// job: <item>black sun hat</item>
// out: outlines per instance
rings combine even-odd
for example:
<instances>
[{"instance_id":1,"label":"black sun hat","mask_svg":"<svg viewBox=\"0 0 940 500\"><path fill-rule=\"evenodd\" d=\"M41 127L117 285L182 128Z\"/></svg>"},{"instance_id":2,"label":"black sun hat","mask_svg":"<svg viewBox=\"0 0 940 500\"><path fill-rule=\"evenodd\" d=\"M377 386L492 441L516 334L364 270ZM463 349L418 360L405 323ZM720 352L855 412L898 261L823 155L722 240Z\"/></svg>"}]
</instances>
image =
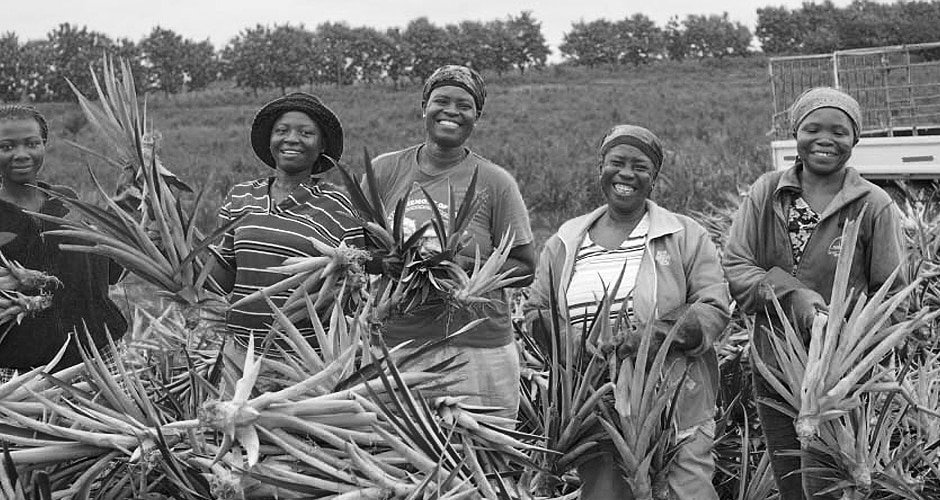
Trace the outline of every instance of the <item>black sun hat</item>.
<instances>
[{"instance_id":1,"label":"black sun hat","mask_svg":"<svg viewBox=\"0 0 940 500\"><path fill-rule=\"evenodd\" d=\"M340 159L344 147L342 126L336 114L321 102L319 98L314 95L303 92L294 92L273 100L265 104L256 114L251 125L250 136L251 145L256 155L266 164L272 168L276 168L276 162L270 151L270 141L272 129L275 122L282 114L291 111L299 111L305 113L318 125L323 138L323 152L314 164L313 173L317 174L329 170Z\"/></svg>"}]
</instances>

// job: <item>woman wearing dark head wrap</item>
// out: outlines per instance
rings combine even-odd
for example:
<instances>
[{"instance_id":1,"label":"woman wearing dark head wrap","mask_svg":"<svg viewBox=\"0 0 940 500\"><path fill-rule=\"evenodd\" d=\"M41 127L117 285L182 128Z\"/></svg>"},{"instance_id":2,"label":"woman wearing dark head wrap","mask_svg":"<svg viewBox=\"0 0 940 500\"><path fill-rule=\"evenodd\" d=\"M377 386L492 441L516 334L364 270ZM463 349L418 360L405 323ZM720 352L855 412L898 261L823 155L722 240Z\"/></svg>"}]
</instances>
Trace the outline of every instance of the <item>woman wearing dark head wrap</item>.
<instances>
[{"instance_id":1,"label":"woman wearing dark head wrap","mask_svg":"<svg viewBox=\"0 0 940 500\"><path fill-rule=\"evenodd\" d=\"M222 206L219 217L222 224L243 215L240 223L226 233L218 249L224 263L213 275L226 290L230 290L232 303L288 276L267 270L281 264L287 258L319 255L310 240L314 239L334 247L344 242L351 246L362 246L362 230L353 223L351 203L343 193L317 177L334 166L343 152L343 131L337 116L314 95L297 92L272 100L259 110L253 120L250 133L251 146L259 159L273 170L273 174L234 186ZM237 344L246 347L250 334L262 339L274 322L272 310L265 301L254 301L229 310L227 314L227 327ZM293 290L288 290L270 298L277 306L281 305ZM311 324L297 325L310 340L315 335Z\"/></svg>"},{"instance_id":2,"label":"woman wearing dark head wrap","mask_svg":"<svg viewBox=\"0 0 940 500\"><path fill-rule=\"evenodd\" d=\"M897 210L889 196L846 164L859 137L861 114L859 104L849 95L832 88L821 87L808 90L795 101L790 110L792 132L797 141L798 159L789 170L766 173L755 182L734 219L723 260L730 288L739 306L747 313L756 315L753 343L763 360L773 363L774 357L770 344L771 330L781 330L780 319L771 314L774 296L791 316L791 323L801 331L806 341L816 312L826 312L842 242L841 238L844 222L862 216L855 260L849 280L849 287L869 295L875 292L901 263L903 256L902 238ZM779 407L787 405L754 369L753 374L759 414L781 500L798 500L805 498L826 498L813 494L828 486L810 473L793 473L813 463L794 454L800 449L792 418L760 401L773 399ZM894 282L895 289L903 287L904 278Z\"/></svg>"},{"instance_id":3,"label":"woman wearing dark head wrap","mask_svg":"<svg viewBox=\"0 0 940 500\"><path fill-rule=\"evenodd\" d=\"M433 212L421 188L428 192L446 219L448 211L457 209L462 201L474 172L478 172L476 194L482 201L469 226L471 240L458 260L468 270L472 269L472 260L478 251L481 258L487 258L505 237L512 238L512 247L505 269L513 269L512 276L530 277L516 284L520 287L529 283L534 264L534 255L527 211L515 181L507 171L467 149L465 145L483 111L486 95L483 79L478 73L464 66L451 65L438 68L425 82L421 99L426 135L424 143L377 157L374 161L379 193L386 207L394 207L400 199L408 198L404 220L405 232L412 232L432 218ZM385 325L385 340L392 346L409 340L428 341L456 331L477 318L484 321L443 349L435 352L434 359L425 359L428 364L459 352L466 364L461 370L462 381L453 389L461 393L477 395L472 402L503 408L501 415L515 418L518 406L519 361L514 342L507 297L502 289L493 299L477 308L459 311L449 320L442 315L444 303L430 300L406 316L393 318ZM430 250L439 249L435 238L428 238L424 245ZM455 206L448 206L450 188L456 193Z\"/></svg>"},{"instance_id":4,"label":"woman wearing dark head wrap","mask_svg":"<svg viewBox=\"0 0 940 500\"><path fill-rule=\"evenodd\" d=\"M674 423L685 440L666 476L672 499L718 500L711 482L715 464L710 454L714 433L714 416L718 378L717 356L712 345L729 320L729 298L716 250L705 230L690 218L667 211L648 198L665 160L660 140L646 128L623 124L610 129L600 141L597 179L608 204L567 222L545 244L525 308L527 322L535 338L544 337L552 290L556 293L561 317L575 335L584 336L583 325L592 323L597 302L622 275L622 282L613 295L610 320L614 322L622 310L636 327L620 347L620 354L634 356L641 335L650 334L654 353L672 327L677 329L677 337L670 347L668 361L673 367L672 377L679 381L686 366L689 370L679 395ZM583 499L621 498L628 489L611 445L602 447L602 454L579 465Z\"/></svg>"}]
</instances>

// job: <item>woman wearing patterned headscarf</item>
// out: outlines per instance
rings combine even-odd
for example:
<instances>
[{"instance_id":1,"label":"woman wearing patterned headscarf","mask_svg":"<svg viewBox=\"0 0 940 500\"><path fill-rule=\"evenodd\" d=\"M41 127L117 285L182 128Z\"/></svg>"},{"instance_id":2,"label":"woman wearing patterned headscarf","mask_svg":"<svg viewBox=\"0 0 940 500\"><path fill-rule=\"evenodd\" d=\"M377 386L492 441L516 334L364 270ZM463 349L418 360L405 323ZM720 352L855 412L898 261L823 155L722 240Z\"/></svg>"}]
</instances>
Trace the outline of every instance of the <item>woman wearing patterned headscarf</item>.
<instances>
[{"instance_id":1,"label":"woman wearing patterned headscarf","mask_svg":"<svg viewBox=\"0 0 940 500\"><path fill-rule=\"evenodd\" d=\"M482 114L486 95L484 81L476 71L463 66L449 65L437 69L425 82L421 99L426 135L423 143L375 158L374 165L380 195L386 207L394 207L400 199L408 198L403 221L407 232L412 232L432 218L433 212L421 188L428 192L446 219L448 211L455 210L460 206L474 172L478 172L476 195L483 201L469 225L471 240L457 260L466 270L472 270L474 255L487 258L505 237L512 238L512 248L504 269L513 269L512 276L529 277L515 284L522 287L530 282L534 264L534 253L527 211L515 180L507 171L468 149L466 144ZM450 319L443 317L444 303L430 300L403 317L395 317L386 324L384 335L390 346L409 341L423 342L441 338L478 319L483 320L470 331L424 361L430 364L458 353L466 363L461 370L461 380L452 390L473 396L471 403L500 407L502 416L516 417L519 399L519 361L515 346L506 291L499 291L490 301L471 309L459 311ZM432 237L424 245L430 249L439 248ZM454 206L447 206L451 188L455 193Z\"/></svg>"},{"instance_id":2,"label":"woman wearing patterned headscarf","mask_svg":"<svg viewBox=\"0 0 940 500\"><path fill-rule=\"evenodd\" d=\"M815 313L826 312L842 242L842 228L846 220L861 218L861 227L848 287L870 295L878 290L903 260L902 237L897 209L887 194L846 165L859 138L861 110L854 98L834 88L820 87L808 90L795 101L790 110L791 130L797 142L798 159L790 169L765 174L754 183L734 219L723 260L729 285L738 305L747 313L756 315L753 344L764 361L774 362L769 336L781 329L780 319L773 315L775 298L791 316L790 322L801 331L807 343ZM788 406L757 371L753 370L755 394L758 399L758 411L781 500L825 497L813 494L829 486L805 471L802 475L793 472L813 464L810 459L796 455L800 448L792 418L775 409ZM893 286L897 289L903 286L904 279L897 279ZM761 401L774 400L774 407Z\"/></svg>"},{"instance_id":3,"label":"woman wearing patterned headscarf","mask_svg":"<svg viewBox=\"0 0 940 500\"><path fill-rule=\"evenodd\" d=\"M530 331L537 340L544 338L550 316L550 297L555 291L560 317L575 335L584 336L583 326L593 323L598 299L608 294L613 296L609 319L613 324L623 312L635 328L623 335L618 351L621 356L635 356L642 335L651 335L651 352L657 351L672 328L677 330L667 358L673 380L680 380L686 367L689 371L679 393L674 424L684 440L667 474L668 487L675 499L718 500L711 482L714 470L711 448L715 429L714 416L718 379L717 355L712 345L729 320L729 297L716 250L705 230L690 218L670 212L649 199L664 162L663 148L658 137L645 128L621 124L609 130L601 140L598 158L598 181L608 204L563 224L545 244L525 309ZM579 465L582 499L621 498L629 488L622 475L613 445L603 445L600 454ZM617 290L610 289L620 279Z\"/></svg>"}]
</instances>

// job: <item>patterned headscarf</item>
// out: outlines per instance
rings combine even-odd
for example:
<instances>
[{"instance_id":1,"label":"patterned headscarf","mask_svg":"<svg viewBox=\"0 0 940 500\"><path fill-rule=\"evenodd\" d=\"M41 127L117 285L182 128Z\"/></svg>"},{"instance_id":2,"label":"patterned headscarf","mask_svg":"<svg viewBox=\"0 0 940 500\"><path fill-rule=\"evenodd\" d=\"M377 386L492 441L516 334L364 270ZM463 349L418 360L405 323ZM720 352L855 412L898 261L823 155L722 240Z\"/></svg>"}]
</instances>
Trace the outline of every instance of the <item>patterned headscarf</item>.
<instances>
[{"instance_id":1,"label":"patterned headscarf","mask_svg":"<svg viewBox=\"0 0 940 500\"><path fill-rule=\"evenodd\" d=\"M438 87L447 86L455 86L464 89L473 97L478 117L482 115L486 94L484 78L476 71L468 67L460 65L446 65L438 68L425 81L422 93L422 109L426 107L431 92Z\"/></svg>"},{"instance_id":2,"label":"patterned headscarf","mask_svg":"<svg viewBox=\"0 0 940 500\"><path fill-rule=\"evenodd\" d=\"M860 105L852 96L834 88L828 87L815 87L804 92L796 100L790 108L789 115L792 135L795 137L799 126L810 113L818 109L827 107L841 110L849 117L853 125L854 141L858 143L862 119L862 114Z\"/></svg>"},{"instance_id":3,"label":"patterned headscarf","mask_svg":"<svg viewBox=\"0 0 940 500\"><path fill-rule=\"evenodd\" d=\"M5 120L34 119L39 124L42 141L45 143L48 138L48 125L43 115L35 108L29 105L14 104L10 105L4 105L0 106L0 121Z\"/></svg>"},{"instance_id":4,"label":"patterned headscarf","mask_svg":"<svg viewBox=\"0 0 940 500\"><path fill-rule=\"evenodd\" d=\"M664 155L661 141L654 133L643 127L632 125L616 125L607 131L601 141L599 149L599 158L602 163L606 154L614 147L621 144L625 144L635 147L646 155L653 163L655 167L654 178L660 173L664 160Z\"/></svg>"}]
</instances>

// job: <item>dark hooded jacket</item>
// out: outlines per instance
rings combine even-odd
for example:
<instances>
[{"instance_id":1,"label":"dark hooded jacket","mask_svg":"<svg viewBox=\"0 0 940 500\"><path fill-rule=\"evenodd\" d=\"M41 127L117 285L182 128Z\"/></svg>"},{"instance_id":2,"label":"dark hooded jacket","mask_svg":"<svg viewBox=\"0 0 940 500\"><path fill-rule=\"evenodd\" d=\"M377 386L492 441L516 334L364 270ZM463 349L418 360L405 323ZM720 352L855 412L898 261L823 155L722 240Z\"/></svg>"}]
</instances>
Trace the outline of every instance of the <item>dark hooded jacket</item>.
<instances>
[{"instance_id":1,"label":"dark hooded jacket","mask_svg":"<svg viewBox=\"0 0 940 500\"><path fill-rule=\"evenodd\" d=\"M787 229L786 212L790 199L801 192L799 176L802 165L795 165L789 169L765 174L755 182L734 219L723 257L723 263L731 292L737 303L747 313L762 313L773 310L773 296L788 310L789 295L799 288L810 288L819 294L829 303L836 267L842 244L842 230L846 221L862 217L849 283L849 287L870 296L881 286L904 260L904 249L898 208L886 192L861 177L855 169L847 167L842 189L827 207L806 246L800 263L795 265ZM908 282L903 271L892 284L892 292L899 290Z\"/></svg>"}]
</instances>

